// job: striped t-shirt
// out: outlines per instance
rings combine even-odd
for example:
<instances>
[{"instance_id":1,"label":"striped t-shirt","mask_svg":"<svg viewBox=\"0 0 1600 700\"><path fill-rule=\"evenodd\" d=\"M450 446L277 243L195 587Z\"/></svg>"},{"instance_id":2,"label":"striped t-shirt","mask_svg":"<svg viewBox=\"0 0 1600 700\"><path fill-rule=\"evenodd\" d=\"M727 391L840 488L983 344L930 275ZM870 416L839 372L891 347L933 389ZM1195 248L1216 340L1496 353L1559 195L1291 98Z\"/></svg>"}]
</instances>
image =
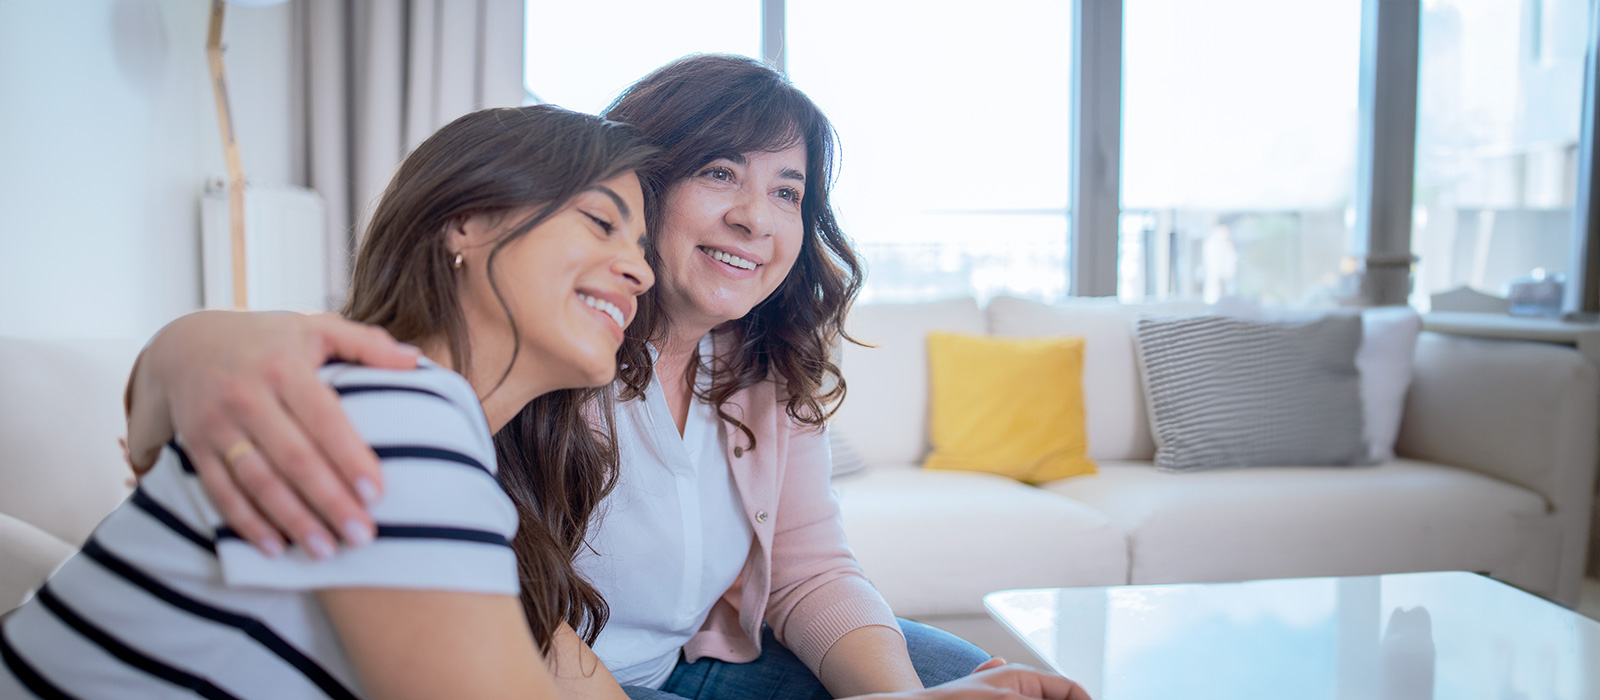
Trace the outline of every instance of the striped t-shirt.
<instances>
[{"instance_id":1,"label":"striped t-shirt","mask_svg":"<svg viewBox=\"0 0 1600 700\"><path fill-rule=\"evenodd\" d=\"M335 363L321 370L322 379L338 391L346 416L381 458L386 495L370 509L377 524L377 539L366 547L340 550L332 560L314 561L297 548L273 559L262 554L225 527L178 442L170 444L131 496L98 526L86 543L27 602L0 622L0 698L127 698L172 697L239 698L359 698L366 694L315 594L318 588L387 587L516 595L519 586L515 557L508 543L518 523L513 505L497 483L491 437L474 390L460 376L431 364L413 371L391 371Z\"/></svg>"}]
</instances>

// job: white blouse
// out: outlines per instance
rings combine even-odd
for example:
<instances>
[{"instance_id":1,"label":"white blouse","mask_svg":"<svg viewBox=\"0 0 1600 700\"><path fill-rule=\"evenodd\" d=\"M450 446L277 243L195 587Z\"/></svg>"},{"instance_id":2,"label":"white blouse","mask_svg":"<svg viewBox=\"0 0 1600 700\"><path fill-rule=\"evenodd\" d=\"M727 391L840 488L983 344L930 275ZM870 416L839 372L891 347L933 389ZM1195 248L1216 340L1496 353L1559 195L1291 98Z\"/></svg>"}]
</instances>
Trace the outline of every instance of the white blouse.
<instances>
[{"instance_id":1,"label":"white blouse","mask_svg":"<svg viewBox=\"0 0 1600 700\"><path fill-rule=\"evenodd\" d=\"M621 467L617 487L600 506L589 534L589 547L581 552L575 564L610 605L610 618L593 649L621 685L660 688L673 671L681 647L702 627L714 603L734 584L747 559L754 537L731 473L725 449L726 429L708 403L692 398L683 434L679 435L658 379L653 379L643 398L618 404L616 426ZM709 385L709 370L702 367L696 377L702 387ZM709 335L700 342L701 358L710 358Z\"/></svg>"}]
</instances>

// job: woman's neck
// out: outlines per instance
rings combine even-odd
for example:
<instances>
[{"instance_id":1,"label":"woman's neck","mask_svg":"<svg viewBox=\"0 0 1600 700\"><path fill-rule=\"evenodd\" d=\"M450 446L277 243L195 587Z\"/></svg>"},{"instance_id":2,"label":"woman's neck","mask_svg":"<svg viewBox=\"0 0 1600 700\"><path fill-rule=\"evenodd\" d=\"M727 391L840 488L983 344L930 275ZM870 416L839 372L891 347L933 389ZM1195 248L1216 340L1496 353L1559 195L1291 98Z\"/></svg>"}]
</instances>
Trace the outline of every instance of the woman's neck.
<instances>
[{"instance_id":1,"label":"woman's neck","mask_svg":"<svg viewBox=\"0 0 1600 700\"><path fill-rule=\"evenodd\" d=\"M688 390L690 379L688 369L692 358L698 349L700 340L713 329L709 327L675 327L669 323L665 338L657 349L658 354L653 367L665 388L670 384L680 384L684 389Z\"/></svg>"},{"instance_id":2,"label":"woman's neck","mask_svg":"<svg viewBox=\"0 0 1600 700\"><path fill-rule=\"evenodd\" d=\"M471 366L461 373L472 387L480 402L491 434L496 433L529 403L539 396L557 388L551 379L536 371L514 371L508 374L505 369L512 359L509 346L503 351L486 351L480 348L502 346L506 343L474 343ZM424 355L440 366L455 369L454 358L446 342L439 341L418 343ZM516 359L521 369L532 369L525 353Z\"/></svg>"},{"instance_id":3,"label":"woman's neck","mask_svg":"<svg viewBox=\"0 0 1600 700\"><path fill-rule=\"evenodd\" d=\"M694 376L690 369L691 361L702 337L712 329L708 327L673 327L669 322L667 333L658 350L653 369L661 385L663 394L680 435L684 432L690 403L692 398Z\"/></svg>"}]
</instances>

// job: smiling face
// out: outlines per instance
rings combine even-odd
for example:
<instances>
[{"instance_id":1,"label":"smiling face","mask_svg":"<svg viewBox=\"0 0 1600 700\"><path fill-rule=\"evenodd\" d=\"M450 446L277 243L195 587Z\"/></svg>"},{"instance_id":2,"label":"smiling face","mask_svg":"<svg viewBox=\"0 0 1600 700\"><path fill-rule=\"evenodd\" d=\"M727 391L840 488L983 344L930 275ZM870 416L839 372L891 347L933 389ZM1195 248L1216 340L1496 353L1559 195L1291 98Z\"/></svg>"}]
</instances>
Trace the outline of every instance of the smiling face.
<instances>
[{"instance_id":1,"label":"smiling face","mask_svg":"<svg viewBox=\"0 0 1600 700\"><path fill-rule=\"evenodd\" d=\"M716 159L695 170L690 176L670 186L662 199L662 221L655 239L660 258L660 297L664 313L673 327L704 329L745 316L780 285L796 262L805 236L801 205L806 186L806 149L802 144L777 152L756 152Z\"/></svg>"},{"instance_id":2,"label":"smiling face","mask_svg":"<svg viewBox=\"0 0 1600 700\"><path fill-rule=\"evenodd\" d=\"M616 374L615 355L636 308L636 298L655 282L639 245L645 232L644 202L638 178L630 172L588 188L530 231L501 247L490 268L489 257L510 226L525 219L533 210L525 209L498 216L472 216L451 229L449 236L450 251L461 253L460 300L474 348L509 348L512 332L506 311L514 318L518 353L512 372L529 371L542 375L546 390L608 384ZM484 270L489 270L500 293L497 297ZM498 374L505 365L496 363L485 368Z\"/></svg>"}]
</instances>

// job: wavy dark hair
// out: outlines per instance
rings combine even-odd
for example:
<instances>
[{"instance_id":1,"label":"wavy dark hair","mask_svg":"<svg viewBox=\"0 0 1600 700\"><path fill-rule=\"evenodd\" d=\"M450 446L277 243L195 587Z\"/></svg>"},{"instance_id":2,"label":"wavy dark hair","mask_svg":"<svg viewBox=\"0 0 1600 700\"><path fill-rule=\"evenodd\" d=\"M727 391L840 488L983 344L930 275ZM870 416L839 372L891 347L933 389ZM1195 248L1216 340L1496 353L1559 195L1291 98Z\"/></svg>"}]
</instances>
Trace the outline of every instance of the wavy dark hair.
<instances>
[{"instance_id":1,"label":"wavy dark hair","mask_svg":"<svg viewBox=\"0 0 1600 700\"><path fill-rule=\"evenodd\" d=\"M342 313L352 320L378 325L404 342L444 341L458 372L468 374L472 355L445 233L453 223L474 215L505 216L505 228L485 262L493 290L516 334L516 323L492 273L500 251L563 208L573 197L595 184L634 171L646 182L659 154L632 127L551 106L486 109L456 119L423 142L404 161L380 200L357 253L350 294ZM555 631L564 621L592 644L608 615L608 607L595 588L574 569L573 561L584 540L591 514L615 484L618 459L611 413L600 388L549 391L526 406L495 435L499 481L515 503L520 525L513 543L521 581L521 602L541 651L548 652ZM514 222L508 214L531 208L532 214ZM654 188L643 181L648 213Z\"/></svg>"},{"instance_id":2,"label":"wavy dark hair","mask_svg":"<svg viewBox=\"0 0 1600 700\"><path fill-rule=\"evenodd\" d=\"M805 232L796 264L778 288L746 315L717 329L734 333L735 351L713 361L709 389L696 395L715 407L720 418L740 430L753 449L755 435L724 407L736 392L771 378L781 382L789 417L802 424L822 427L846 394L845 380L829 353L841 339L855 342L844 332L844 319L862 284L862 265L831 210L829 195L837 149L835 130L820 109L782 74L753 59L727 55L692 55L667 64L629 87L605 112L606 118L633 125L666 156L651 178L661 194L715 159L753 152L777 152L799 145L805 146L807 188L800 207ZM619 355L622 400L640 397L649 383L654 369L645 343L663 341L671 321L661 311L659 290L654 288L641 297L637 315ZM659 253L647 246L647 260L658 267Z\"/></svg>"}]
</instances>

